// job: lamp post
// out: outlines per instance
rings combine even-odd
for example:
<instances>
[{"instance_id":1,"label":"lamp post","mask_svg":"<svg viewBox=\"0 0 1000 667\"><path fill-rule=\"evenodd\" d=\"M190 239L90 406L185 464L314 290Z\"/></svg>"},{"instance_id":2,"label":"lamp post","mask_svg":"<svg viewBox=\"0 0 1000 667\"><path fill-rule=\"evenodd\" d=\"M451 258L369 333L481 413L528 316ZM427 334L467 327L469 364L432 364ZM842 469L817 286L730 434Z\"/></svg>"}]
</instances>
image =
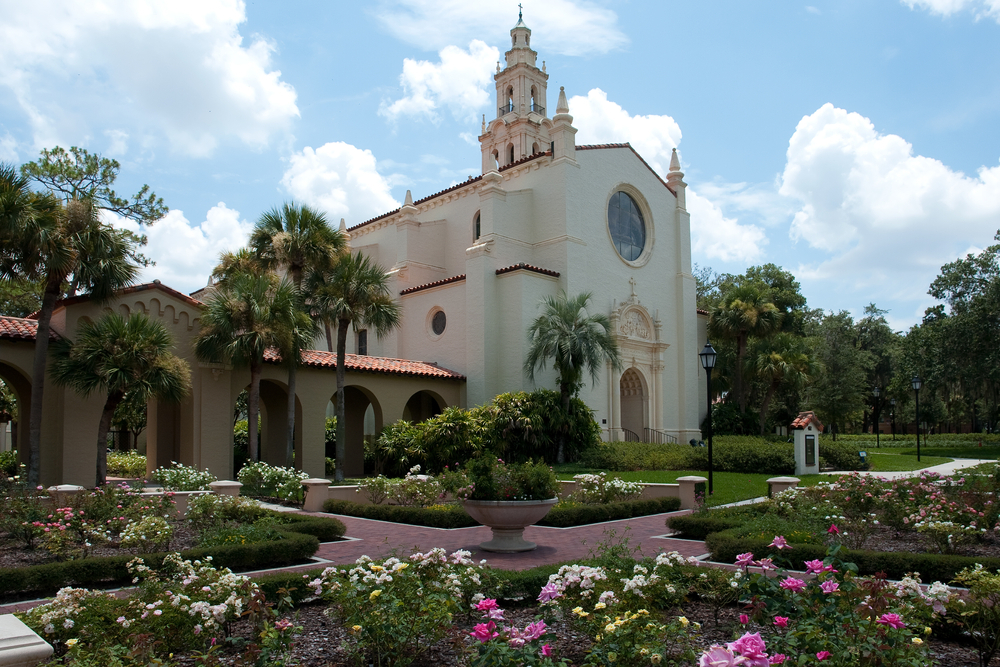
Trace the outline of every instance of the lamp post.
<instances>
[{"instance_id":1,"label":"lamp post","mask_svg":"<svg viewBox=\"0 0 1000 667\"><path fill-rule=\"evenodd\" d=\"M708 494L713 495L713 435L711 375L717 359L717 353L709 341L707 341L703 349L699 354L700 359L707 376L707 391L708 457Z\"/></svg>"},{"instance_id":2,"label":"lamp post","mask_svg":"<svg viewBox=\"0 0 1000 667\"><path fill-rule=\"evenodd\" d=\"M920 428L919 405L919 393L922 383L920 378L918 375L914 375L911 381L911 385L915 393L916 423L917 447L917 460L919 463L921 459L920 448Z\"/></svg>"},{"instance_id":3,"label":"lamp post","mask_svg":"<svg viewBox=\"0 0 1000 667\"><path fill-rule=\"evenodd\" d=\"M890 401L890 407L891 405L890 414L892 437L893 441L895 441L895 421L894 423L895 413L896 399L892 398Z\"/></svg>"},{"instance_id":4,"label":"lamp post","mask_svg":"<svg viewBox=\"0 0 1000 667\"><path fill-rule=\"evenodd\" d=\"M875 430L877 443L877 448L880 448L880 435L879 424L877 419L878 411L878 403L880 394L880 390L878 386L873 387L874 404L872 417L873 423L873 429Z\"/></svg>"}]
</instances>

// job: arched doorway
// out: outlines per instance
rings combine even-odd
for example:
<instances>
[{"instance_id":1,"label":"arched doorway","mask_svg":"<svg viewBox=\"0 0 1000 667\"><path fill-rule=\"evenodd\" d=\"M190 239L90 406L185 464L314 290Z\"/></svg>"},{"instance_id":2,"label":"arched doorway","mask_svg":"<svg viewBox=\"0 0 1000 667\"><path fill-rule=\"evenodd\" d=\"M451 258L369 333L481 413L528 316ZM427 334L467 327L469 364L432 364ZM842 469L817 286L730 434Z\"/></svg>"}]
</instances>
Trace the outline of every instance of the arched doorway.
<instances>
[{"instance_id":1,"label":"arched doorway","mask_svg":"<svg viewBox=\"0 0 1000 667\"><path fill-rule=\"evenodd\" d=\"M0 362L0 376L9 391L13 396L15 405L9 415L5 414L1 417L0 426L4 431L0 436L0 442L8 449L16 450L18 454L18 462L27 465L28 461L28 428L31 400L31 385L29 376L16 367ZM0 412L5 412L1 406ZM8 425L10 430L7 434Z\"/></svg>"},{"instance_id":2,"label":"arched doorway","mask_svg":"<svg viewBox=\"0 0 1000 667\"><path fill-rule=\"evenodd\" d=\"M443 407L447 407L441 397L426 390L422 390L413 394L407 402L401 417L404 420L416 423L424 421L441 413Z\"/></svg>"},{"instance_id":3,"label":"arched doorway","mask_svg":"<svg viewBox=\"0 0 1000 667\"><path fill-rule=\"evenodd\" d=\"M382 408L374 394L365 387L353 385L344 387L346 441L345 445L346 461L336 463L343 471L344 475L350 477L361 477L364 473L364 442L373 439L382 431L384 423ZM336 404L336 395L330 398L332 403Z\"/></svg>"},{"instance_id":4,"label":"arched doorway","mask_svg":"<svg viewBox=\"0 0 1000 667\"><path fill-rule=\"evenodd\" d=\"M646 383L641 373L634 367L626 370L623 374L620 381L621 419L621 424L625 432L625 440L631 440L635 439L642 441L648 424Z\"/></svg>"}]
</instances>

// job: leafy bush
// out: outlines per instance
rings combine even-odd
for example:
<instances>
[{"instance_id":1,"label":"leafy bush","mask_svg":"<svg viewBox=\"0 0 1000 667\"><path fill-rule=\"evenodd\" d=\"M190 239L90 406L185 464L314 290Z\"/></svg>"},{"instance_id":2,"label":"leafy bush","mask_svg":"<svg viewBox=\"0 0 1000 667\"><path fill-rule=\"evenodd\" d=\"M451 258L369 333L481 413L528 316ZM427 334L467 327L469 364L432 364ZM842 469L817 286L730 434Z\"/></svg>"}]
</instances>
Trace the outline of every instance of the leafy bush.
<instances>
[{"instance_id":1,"label":"leafy bush","mask_svg":"<svg viewBox=\"0 0 1000 667\"><path fill-rule=\"evenodd\" d=\"M209 547L239 544L255 543L273 541L282 539L283 535L272 521L259 524L253 524L238 526L223 526L202 533L197 544L201 547Z\"/></svg>"},{"instance_id":2,"label":"leafy bush","mask_svg":"<svg viewBox=\"0 0 1000 667\"><path fill-rule=\"evenodd\" d=\"M557 504L537 525L556 527L569 527L664 513L674 512L680 509L680 500L676 498L660 498L647 500L635 500L598 504L563 505Z\"/></svg>"},{"instance_id":3,"label":"leafy bush","mask_svg":"<svg viewBox=\"0 0 1000 667\"><path fill-rule=\"evenodd\" d=\"M558 495L560 486L551 468L542 462L535 463L530 459L523 463L508 464L498 459L484 456L470 462L466 470L471 487L467 492L462 494L463 499L482 501L522 501L551 499Z\"/></svg>"},{"instance_id":4,"label":"leafy bush","mask_svg":"<svg viewBox=\"0 0 1000 667\"><path fill-rule=\"evenodd\" d=\"M582 400L574 398L571 403L571 414L567 416L563 412L558 392L542 389L531 392L499 394L491 403L468 410L450 407L438 415L417 425L402 420L386 427L375 442L366 446L365 457L375 473L398 476L417 463L430 472L439 472L447 465L459 464L481 454L488 454L513 462L540 457L549 462L555 461L560 439L564 440L567 460L575 460L579 453L599 442L601 431L590 410Z\"/></svg>"},{"instance_id":5,"label":"leafy bush","mask_svg":"<svg viewBox=\"0 0 1000 667\"><path fill-rule=\"evenodd\" d=\"M251 524L272 513L252 499L243 497L212 494L191 497L188 502L187 519L195 530L202 531L210 530L228 523Z\"/></svg>"},{"instance_id":6,"label":"leafy bush","mask_svg":"<svg viewBox=\"0 0 1000 667\"><path fill-rule=\"evenodd\" d=\"M829 466L836 470L858 470L862 468L857 443L854 442L821 438L819 446L820 462L822 466Z\"/></svg>"},{"instance_id":7,"label":"leafy bush","mask_svg":"<svg viewBox=\"0 0 1000 667\"><path fill-rule=\"evenodd\" d=\"M17 452L13 450L0 452L0 475L7 478L12 478L18 476L18 463Z\"/></svg>"},{"instance_id":8,"label":"leafy bush","mask_svg":"<svg viewBox=\"0 0 1000 667\"><path fill-rule=\"evenodd\" d=\"M133 548L142 553L148 553L166 549L173 535L173 530L169 522L161 516L147 516L136 522L130 523L121 534L121 545L125 548Z\"/></svg>"},{"instance_id":9,"label":"leafy bush","mask_svg":"<svg viewBox=\"0 0 1000 667\"><path fill-rule=\"evenodd\" d=\"M241 492L251 496L260 496L280 499L286 502L303 503L305 492L300 480L308 479L308 474L291 468L275 466L262 462L256 462L245 466L239 472L237 478L243 485Z\"/></svg>"},{"instance_id":10,"label":"leafy bush","mask_svg":"<svg viewBox=\"0 0 1000 667\"><path fill-rule=\"evenodd\" d=\"M170 468L158 468L151 474L151 479L162 485L166 491L187 491L210 490L210 484L219 479L206 469L202 471L173 461Z\"/></svg>"},{"instance_id":11,"label":"leafy bush","mask_svg":"<svg viewBox=\"0 0 1000 667\"><path fill-rule=\"evenodd\" d=\"M391 522L440 528L451 528L468 527L480 525L468 515L460 505L454 503L423 508L394 505L367 505L345 500L328 499L323 506L323 512Z\"/></svg>"},{"instance_id":12,"label":"leafy bush","mask_svg":"<svg viewBox=\"0 0 1000 667\"><path fill-rule=\"evenodd\" d=\"M331 479L334 477L336 469L336 462L334 458L326 457L325 460L325 475Z\"/></svg>"},{"instance_id":13,"label":"leafy bush","mask_svg":"<svg viewBox=\"0 0 1000 667\"><path fill-rule=\"evenodd\" d=\"M573 500L587 504L596 504L618 502L638 499L645 487L643 483L637 482L626 482L617 477L608 478L604 472L597 474L582 474L573 476L576 483L576 490L573 494Z\"/></svg>"},{"instance_id":14,"label":"leafy bush","mask_svg":"<svg viewBox=\"0 0 1000 667\"><path fill-rule=\"evenodd\" d=\"M107 456L107 473L109 476L120 477L131 479L141 479L145 477L146 473L146 456L134 451L126 452L109 452Z\"/></svg>"},{"instance_id":15,"label":"leafy bush","mask_svg":"<svg viewBox=\"0 0 1000 667\"><path fill-rule=\"evenodd\" d=\"M600 442L583 451L581 455L581 463L586 467L616 471L661 470L686 470L695 469L693 448L689 445L628 442Z\"/></svg>"}]
</instances>

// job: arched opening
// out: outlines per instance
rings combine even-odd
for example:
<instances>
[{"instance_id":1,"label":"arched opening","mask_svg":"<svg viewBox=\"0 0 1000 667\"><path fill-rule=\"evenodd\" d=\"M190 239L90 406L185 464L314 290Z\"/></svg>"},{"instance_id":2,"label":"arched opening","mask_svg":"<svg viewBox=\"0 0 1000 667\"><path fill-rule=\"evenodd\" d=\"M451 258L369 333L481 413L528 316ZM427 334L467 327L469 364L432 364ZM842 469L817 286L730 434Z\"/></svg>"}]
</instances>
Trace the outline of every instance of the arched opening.
<instances>
[{"instance_id":1,"label":"arched opening","mask_svg":"<svg viewBox=\"0 0 1000 667\"><path fill-rule=\"evenodd\" d=\"M513 98L514 94L513 86L508 86L505 97L505 105L501 108L502 114L514 112Z\"/></svg>"},{"instance_id":2,"label":"arched opening","mask_svg":"<svg viewBox=\"0 0 1000 667\"><path fill-rule=\"evenodd\" d=\"M336 463L346 477L361 477L364 473L364 445L366 441L372 441L382 430L384 423L382 409L376 397L366 388L359 386L348 386L344 387L346 441L345 446L345 461ZM331 399L331 403L336 404L336 393Z\"/></svg>"},{"instance_id":3,"label":"arched opening","mask_svg":"<svg viewBox=\"0 0 1000 667\"><path fill-rule=\"evenodd\" d=\"M0 397L0 451L16 450L18 454L18 462L28 465L29 431L28 427L31 401L31 389L30 376L20 369L6 363L0 362L0 379L6 387L5 397Z\"/></svg>"},{"instance_id":4,"label":"arched opening","mask_svg":"<svg viewBox=\"0 0 1000 667\"><path fill-rule=\"evenodd\" d=\"M481 214L477 211L474 217L473 226L473 242L478 241L481 235Z\"/></svg>"},{"instance_id":5,"label":"arched opening","mask_svg":"<svg viewBox=\"0 0 1000 667\"><path fill-rule=\"evenodd\" d=\"M401 419L414 423L418 423L440 414L446 405L442 398L436 394L425 390L421 390L413 394L408 400L404 408Z\"/></svg>"},{"instance_id":6,"label":"arched opening","mask_svg":"<svg viewBox=\"0 0 1000 667\"><path fill-rule=\"evenodd\" d=\"M537 154L539 151L539 147L537 142L532 143L532 155Z\"/></svg>"},{"instance_id":7,"label":"arched opening","mask_svg":"<svg viewBox=\"0 0 1000 667\"><path fill-rule=\"evenodd\" d=\"M514 145L510 143L507 148L507 165L512 164L515 160Z\"/></svg>"},{"instance_id":8,"label":"arched opening","mask_svg":"<svg viewBox=\"0 0 1000 667\"><path fill-rule=\"evenodd\" d=\"M493 165L494 169L499 169L500 166L499 161L499 153L497 149L492 152L492 157Z\"/></svg>"},{"instance_id":9,"label":"arched opening","mask_svg":"<svg viewBox=\"0 0 1000 667\"><path fill-rule=\"evenodd\" d=\"M647 423L647 395L644 379L639 371L633 367L626 370L623 374L620 381L621 419L621 427L625 430L624 439L629 440L638 439L643 440Z\"/></svg>"},{"instance_id":10,"label":"arched opening","mask_svg":"<svg viewBox=\"0 0 1000 667\"><path fill-rule=\"evenodd\" d=\"M258 455L260 460L270 465L285 467L290 466L300 469L303 458L302 447L302 407L300 399L296 395L295 412L294 447L291 461L287 457L287 434L288 398L287 385L273 380L262 380L260 384L260 394L258 424ZM249 462L248 405L249 385L239 395L234 406L234 474L244 465Z\"/></svg>"}]
</instances>

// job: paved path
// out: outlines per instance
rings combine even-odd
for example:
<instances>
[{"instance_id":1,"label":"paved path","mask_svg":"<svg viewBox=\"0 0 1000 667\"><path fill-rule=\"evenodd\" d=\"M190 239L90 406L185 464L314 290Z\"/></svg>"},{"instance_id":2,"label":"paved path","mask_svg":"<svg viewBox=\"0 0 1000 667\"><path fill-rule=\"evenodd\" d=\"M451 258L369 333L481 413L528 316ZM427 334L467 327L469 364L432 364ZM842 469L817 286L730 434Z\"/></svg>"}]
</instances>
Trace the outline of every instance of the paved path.
<instances>
[{"instance_id":1,"label":"paved path","mask_svg":"<svg viewBox=\"0 0 1000 667\"><path fill-rule=\"evenodd\" d=\"M915 476L927 472L932 472L944 475L950 475L960 471L965 468L973 467L982 463L997 463L997 459L968 459L956 458L952 462L911 471L860 471L864 475L872 475L888 479L896 479ZM821 473L823 474L839 476L850 473L843 471Z\"/></svg>"}]
</instances>

